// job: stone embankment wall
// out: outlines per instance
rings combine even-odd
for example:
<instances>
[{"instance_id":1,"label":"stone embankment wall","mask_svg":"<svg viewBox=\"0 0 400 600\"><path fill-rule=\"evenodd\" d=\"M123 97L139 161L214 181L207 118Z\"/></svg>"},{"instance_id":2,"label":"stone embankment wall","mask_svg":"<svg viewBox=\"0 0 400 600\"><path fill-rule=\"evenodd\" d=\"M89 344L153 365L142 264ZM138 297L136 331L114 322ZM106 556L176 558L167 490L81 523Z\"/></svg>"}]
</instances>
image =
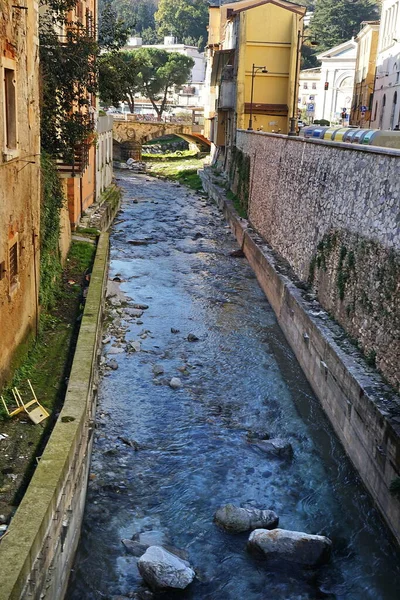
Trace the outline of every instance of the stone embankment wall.
<instances>
[{"instance_id":1,"label":"stone embankment wall","mask_svg":"<svg viewBox=\"0 0 400 600\"><path fill-rule=\"evenodd\" d=\"M391 384L398 389L400 385L400 182L398 175L400 164L400 150L355 146L255 132L239 131L237 137L237 149L250 159L248 210L249 219L254 228L289 265L300 280L311 285L323 307L342 325L348 335L359 345L370 364L377 367Z\"/></svg>"},{"instance_id":2,"label":"stone embankment wall","mask_svg":"<svg viewBox=\"0 0 400 600\"><path fill-rule=\"evenodd\" d=\"M100 237L84 312L64 405L44 452L39 461L31 482L5 536L0 543L0 561L1 569L0 600L20 600L30 598L34 600L60 600L64 597L69 574L79 537L84 508L92 440L96 390L98 349L101 336L101 322L104 292L107 279L109 236L104 232Z\"/></svg>"}]
</instances>

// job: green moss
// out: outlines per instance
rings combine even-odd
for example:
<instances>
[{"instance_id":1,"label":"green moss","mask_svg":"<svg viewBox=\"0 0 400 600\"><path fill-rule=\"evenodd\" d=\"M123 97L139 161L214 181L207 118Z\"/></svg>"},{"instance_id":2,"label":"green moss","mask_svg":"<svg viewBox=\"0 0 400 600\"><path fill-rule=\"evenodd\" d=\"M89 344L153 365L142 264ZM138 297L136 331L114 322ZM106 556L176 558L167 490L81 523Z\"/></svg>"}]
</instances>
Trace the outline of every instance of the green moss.
<instances>
[{"instance_id":1,"label":"green moss","mask_svg":"<svg viewBox=\"0 0 400 600\"><path fill-rule=\"evenodd\" d=\"M55 293L58 286L61 273L61 260L59 248L60 224L60 212L65 200L62 190L61 184L55 164L48 154L43 153L41 159L42 190L41 205L41 225L40 248L40 275L39 302L43 308L48 308L54 303Z\"/></svg>"},{"instance_id":2,"label":"green moss","mask_svg":"<svg viewBox=\"0 0 400 600\"><path fill-rule=\"evenodd\" d=\"M375 350L371 350L366 354L365 359L367 364L371 367L376 368L376 352Z\"/></svg>"},{"instance_id":3,"label":"green moss","mask_svg":"<svg viewBox=\"0 0 400 600\"><path fill-rule=\"evenodd\" d=\"M395 477L397 478L393 479L389 487L389 489L390 493L394 496L399 500L400 500L400 477Z\"/></svg>"},{"instance_id":4,"label":"green moss","mask_svg":"<svg viewBox=\"0 0 400 600\"><path fill-rule=\"evenodd\" d=\"M231 157L230 170L229 175L231 183L231 186L235 192L241 207L241 210L245 212L247 216L250 191L250 176L251 164L250 157L236 147L233 147Z\"/></svg>"},{"instance_id":5,"label":"green moss","mask_svg":"<svg viewBox=\"0 0 400 600\"><path fill-rule=\"evenodd\" d=\"M247 218L247 211L246 211L237 195L235 194L230 190L228 190L226 195L228 199L232 201L233 205L240 217L248 219Z\"/></svg>"}]
</instances>

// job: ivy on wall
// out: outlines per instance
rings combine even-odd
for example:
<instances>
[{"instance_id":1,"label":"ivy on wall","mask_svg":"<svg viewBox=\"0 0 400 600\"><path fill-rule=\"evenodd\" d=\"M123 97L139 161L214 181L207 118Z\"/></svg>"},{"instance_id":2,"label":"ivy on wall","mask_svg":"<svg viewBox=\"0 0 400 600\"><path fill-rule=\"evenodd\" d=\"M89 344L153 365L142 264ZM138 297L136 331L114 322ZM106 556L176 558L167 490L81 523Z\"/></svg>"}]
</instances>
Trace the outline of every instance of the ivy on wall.
<instances>
[{"instance_id":1,"label":"ivy on wall","mask_svg":"<svg viewBox=\"0 0 400 600\"><path fill-rule=\"evenodd\" d=\"M67 17L68 13L76 4L77 0L46 0L45 4L46 8L42 10L39 22L39 39L41 74L41 144L45 151L69 164L73 162L78 147L90 140L95 128L91 99L97 90L97 70L96 61L98 54L98 45L95 38L94 23L86 14L86 22L70 21Z\"/></svg>"},{"instance_id":2,"label":"ivy on wall","mask_svg":"<svg viewBox=\"0 0 400 600\"><path fill-rule=\"evenodd\" d=\"M241 208L246 215L248 214L248 209L250 190L250 157L234 146L232 150L230 168L230 178L232 190L235 194Z\"/></svg>"},{"instance_id":3,"label":"ivy on wall","mask_svg":"<svg viewBox=\"0 0 400 600\"><path fill-rule=\"evenodd\" d=\"M61 183L55 163L47 153L43 153L41 159L41 180L42 184L41 209L40 254L40 276L39 299L41 306L46 309L51 306L54 302L56 291L61 273L61 260L59 248L60 224L60 212L65 200L62 189Z\"/></svg>"}]
</instances>

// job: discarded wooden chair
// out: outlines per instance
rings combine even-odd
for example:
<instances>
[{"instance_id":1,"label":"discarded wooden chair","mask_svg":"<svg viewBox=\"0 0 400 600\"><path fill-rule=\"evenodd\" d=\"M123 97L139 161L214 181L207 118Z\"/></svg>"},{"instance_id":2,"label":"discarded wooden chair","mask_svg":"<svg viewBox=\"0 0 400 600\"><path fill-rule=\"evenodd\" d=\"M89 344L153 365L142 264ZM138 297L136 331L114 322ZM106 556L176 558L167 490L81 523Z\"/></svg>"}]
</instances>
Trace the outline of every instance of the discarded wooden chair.
<instances>
[{"instance_id":1,"label":"discarded wooden chair","mask_svg":"<svg viewBox=\"0 0 400 600\"><path fill-rule=\"evenodd\" d=\"M26 403L25 404L17 387L13 387L12 391L17 407L10 411L2 395L1 398L7 414L11 417L23 412L25 412L34 424L38 424L50 416L47 411L39 402L29 379L27 379L33 398Z\"/></svg>"}]
</instances>

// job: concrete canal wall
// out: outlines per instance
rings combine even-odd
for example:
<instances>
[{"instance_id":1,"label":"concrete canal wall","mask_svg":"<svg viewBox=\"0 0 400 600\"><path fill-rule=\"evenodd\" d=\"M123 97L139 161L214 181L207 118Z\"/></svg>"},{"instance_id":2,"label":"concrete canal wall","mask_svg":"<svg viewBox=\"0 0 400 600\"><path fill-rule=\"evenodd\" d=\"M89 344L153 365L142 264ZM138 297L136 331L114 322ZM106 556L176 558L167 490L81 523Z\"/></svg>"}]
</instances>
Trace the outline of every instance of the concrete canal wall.
<instances>
[{"instance_id":1,"label":"concrete canal wall","mask_svg":"<svg viewBox=\"0 0 400 600\"><path fill-rule=\"evenodd\" d=\"M290 278L276 254L244 219L239 218L232 204L226 197L226 190L217 184L211 168L201 173L204 188L222 209L277 317L278 321L306 376L322 405L346 451L395 537L400 544L400 500L390 493L390 486L400 475L400 399L392 393L377 374L370 370L361 357L355 355L343 341L343 330L328 317L326 312L318 310L306 292Z\"/></svg>"},{"instance_id":2,"label":"concrete canal wall","mask_svg":"<svg viewBox=\"0 0 400 600\"><path fill-rule=\"evenodd\" d=\"M370 362L375 365L395 388L400 389L400 179L400 150L369 147L316 140L307 140L257 132L239 131L237 137L237 149L242 160L238 167L241 175L249 178L247 187L249 220L254 228L288 263L300 280L310 283L323 307L338 321L352 338L357 341Z\"/></svg>"},{"instance_id":3,"label":"concrete canal wall","mask_svg":"<svg viewBox=\"0 0 400 600\"><path fill-rule=\"evenodd\" d=\"M99 239L97 250L64 405L50 438L25 495L11 523L7 534L0 543L0 563L1 567L0 600L37 600L62 600L65 592L69 574L79 537L85 501L92 440L97 382L97 364L98 350L101 337L101 321L105 286L107 281L109 235L103 232Z\"/></svg>"}]
</instances>

